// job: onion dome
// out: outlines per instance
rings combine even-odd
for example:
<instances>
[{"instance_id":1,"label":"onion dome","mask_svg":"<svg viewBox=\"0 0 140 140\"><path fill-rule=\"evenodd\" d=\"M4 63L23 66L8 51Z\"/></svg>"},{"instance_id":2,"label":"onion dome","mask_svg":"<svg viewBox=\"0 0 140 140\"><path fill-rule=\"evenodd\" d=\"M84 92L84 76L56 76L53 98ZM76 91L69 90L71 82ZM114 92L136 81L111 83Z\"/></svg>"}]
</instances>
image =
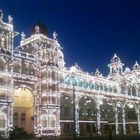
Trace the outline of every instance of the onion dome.
<instances>
[{"instance_id":1,"label":"onion dome","mask_svg":"<svg viewBox=\"0 0 140 140\"><path fill-rule=\"evenodd\" d=\"M119 62L121 62L120 58L115 54L114 54L113 58L111 60L112 63Z\"/></svg>"},{"instance_id":2,"label":"onion dome","mask_svg":"<svg viewBox=\"0 0 140 140\"><path fill-rule=\"evenodd\" d=\"M140 69L140 65L136 62L138 61L136 61L133 67L133 70L137 70Z\"/></svg>"}]
</instances>

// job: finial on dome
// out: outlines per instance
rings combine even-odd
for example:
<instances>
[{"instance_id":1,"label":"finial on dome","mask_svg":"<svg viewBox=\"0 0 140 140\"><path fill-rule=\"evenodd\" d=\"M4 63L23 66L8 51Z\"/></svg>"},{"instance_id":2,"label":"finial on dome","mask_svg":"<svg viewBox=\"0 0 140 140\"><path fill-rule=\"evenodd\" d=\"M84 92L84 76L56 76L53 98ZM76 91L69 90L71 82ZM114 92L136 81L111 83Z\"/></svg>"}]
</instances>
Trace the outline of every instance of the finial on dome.
<instances>
[{"instance_id":1,"label":"finial on dome","mask_svg":"<svg viewBox=\"0 0 140 140\"><path fill-rule=\"evenodd\" d=\"M98 67L95 72L95 75L98 76L100 75L100 73L98 69Z\"/></svg>"},{"instance_id":2,"label":"finial on dome","mask_svg":"<svg viewBox=\"0 0 140 140\"><path fill-rule=\"evenodd\" d=\"M134 70L140 69L140 66L136 60L135 63L133 67L133 71Z\"/></svg>"},{"instance_id":3,"label":"finial on dome","mask_svg":"<svg viewBox=\"0 0 140 140\"><path fill-rule=\"evenodd\" d=\"M139 62L135 61L135 65L138 65L138 63Z\"/></svg>"},{"instance_id":4,"label":"finial on dome","mask_svg":"<svg viewBox=\"0 0 140 140\"><path fill-rule=\"evenodd\" d=\"M111 62L114 62L112 63L117 62L121 62L120 59L116 54L115 52L114 55L112 59L111 58Z\"/></svg>"},{"instance_id":5,"label":"finial on dome","mask_svg":"<svg viewBox=\"0 0 140 140\"><path fill-rule=\"evenodd\" d=\"M116 53L114 53L114 57L117 57Z\"/></svg>"}]
</instances>

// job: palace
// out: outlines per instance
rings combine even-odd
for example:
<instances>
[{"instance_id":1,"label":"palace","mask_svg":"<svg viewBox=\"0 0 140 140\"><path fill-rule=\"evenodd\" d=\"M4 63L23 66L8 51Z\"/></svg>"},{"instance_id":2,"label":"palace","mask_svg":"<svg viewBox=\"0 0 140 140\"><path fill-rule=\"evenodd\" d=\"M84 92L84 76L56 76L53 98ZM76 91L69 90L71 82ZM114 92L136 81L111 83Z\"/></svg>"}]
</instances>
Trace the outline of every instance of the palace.
<instances>
[{"instance_id":1,"label":"palace","mask_svg":"<svg viewBox=\"0 0 140 140\"><path fill-rule=\"evenodd\" d=\"M8 17L8 22L3 22L3 14L1 10L0 15L0 134L7 137L9 133L15 126L24 128L28 133L32 133L38 136L48 136L50 135L57 136L61 135L70 136L97 134L102 135L108 133L109 129L112 129L112 133L117 135L124 134L124 135L131 134L140 133L140 65L136 62L131 71L128 67L124 69L120 58L115 53L109 65L109 74L105 77L100 73L98 69L96 70L95 74L90 74L82 71L78 65L76 64L70 68L66 68L62 48L58 42L56 33L54 32L52 38L49 38L45 32L43 32L40 26L36 24L34 32L30 37L26 38L24 32L21 33L21 39L19 47L14 47L14 37L18 34L14 30L11 16Z\"/></svg>"}]
</instances>

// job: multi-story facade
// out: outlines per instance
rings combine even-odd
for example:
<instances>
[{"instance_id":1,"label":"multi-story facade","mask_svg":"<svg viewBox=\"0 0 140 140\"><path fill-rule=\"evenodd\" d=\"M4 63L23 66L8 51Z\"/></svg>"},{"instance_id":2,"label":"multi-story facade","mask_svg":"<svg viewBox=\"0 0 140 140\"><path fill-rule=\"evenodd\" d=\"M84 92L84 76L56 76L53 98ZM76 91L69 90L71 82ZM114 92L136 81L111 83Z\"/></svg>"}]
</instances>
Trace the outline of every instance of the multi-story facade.
<instances>
[{"instance_id":1,"label":"multi-story facade","mask_svg":"<svg viewBox=\"0 0 140 140\"><path fill-rule=\"evenodd\" d=\"M64 135L73 135L73 133L80 135L99 134L101 135L107 133L111 129L114 134L140 133L140 65L136 62L131 71L128 67L123 70L123 64L118 56L115 53L109 65L108 65L110 73L105 78L97 69L95 74L90 74L83 71L76 65L66 69L62 48L58 42L56 33L54 33L52 39L41 32L41 27L37 26L35 28L35 32L30 37L26 38L24 33L21 33L21 39L19 47L14 47L14 38L17 34L14 30L11 16L8 17L8 23L3 22L3 14L1 10L0 15L0 134L6 136L16 126L24 128L29 133L33 133L38 136L45 135L52 135L57 136L61 134Z\"/></svg>"}]
</instances>

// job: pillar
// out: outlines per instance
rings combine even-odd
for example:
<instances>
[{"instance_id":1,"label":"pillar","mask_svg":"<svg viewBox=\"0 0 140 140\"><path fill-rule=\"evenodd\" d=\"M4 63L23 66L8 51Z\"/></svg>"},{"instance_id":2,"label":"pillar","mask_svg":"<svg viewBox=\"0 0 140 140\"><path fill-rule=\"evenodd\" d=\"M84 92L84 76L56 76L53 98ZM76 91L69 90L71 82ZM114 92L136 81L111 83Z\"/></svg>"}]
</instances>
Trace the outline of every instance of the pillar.
<instances>
[{"instance_id":1,"label":"pillar","mask_svg":"<svg viewBox=\"0 0 140 140\"><path fill-rule=\"evenodd\" d=\"M117 135L119 134L118 123L118 112L116 107L115 110L115 131Z\"/></svg>"},{"instance_id":2,"label":"pillar","mask_svg":"<svg viewBox=\"0 0 140 140\"><path fill-rule=\"evenodd\" d=\"M101 129L100 116L101 116L100 113L100 103L98 101L97 106L97 130L99 135L101 135Z\"/></svg>"},{"instance_id":3,"label":"pillar","mask_svg":"<svg viewBox=\"0 0 140 140\"><path fill-rule=\"evenodd\" d=\"M75 124L76 134L77 136L80 135L79 124L79 106L78 95L75 95Z\"/></svg>"},{"instance_id":4,"label":"pillar","mask_svg":"<svg viewBox=\"0 0 140 140\"><path fill-rule=\"evenodd\" d=\"M125 110L123 108L122 113L123 125L123 134L126 135L126 127L125 114Z\"/></svg>"},{"instance_id":5,"label":"pillar","mask_svg":"<svg viewBox=\"0 0 140 140\"><path fill-rule=\"evenodd\" d=\"M140 112L138 110L137 116L138 128L138 132L140 135Z\"/></svg>"}]
</instances>

